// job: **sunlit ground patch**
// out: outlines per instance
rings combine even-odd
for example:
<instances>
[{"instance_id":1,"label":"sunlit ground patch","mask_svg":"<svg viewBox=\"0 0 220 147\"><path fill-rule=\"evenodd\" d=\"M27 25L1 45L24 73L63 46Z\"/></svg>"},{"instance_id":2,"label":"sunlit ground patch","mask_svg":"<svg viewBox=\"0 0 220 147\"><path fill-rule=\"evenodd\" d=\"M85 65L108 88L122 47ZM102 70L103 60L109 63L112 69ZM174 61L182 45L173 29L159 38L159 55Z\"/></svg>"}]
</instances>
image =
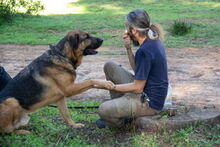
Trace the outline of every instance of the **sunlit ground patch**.
<instances>
[{"instance_id":1,"label":"sunlit ground patch","mask_svg":"<svg viewBox=\"0 0 220 147\"><path fill-rule=\"evenodd\" d=\"M85 9L83 6L76 5L76 6L71 5L71 6L70 8L70 3L75 3L79 1L77 0L54 0L56 1L48 0L41 0L44 5L45 9L45 10L40 13L43 15L47 15L64 14L80 14L84 13Z\"/></svg>"}]
</instances>

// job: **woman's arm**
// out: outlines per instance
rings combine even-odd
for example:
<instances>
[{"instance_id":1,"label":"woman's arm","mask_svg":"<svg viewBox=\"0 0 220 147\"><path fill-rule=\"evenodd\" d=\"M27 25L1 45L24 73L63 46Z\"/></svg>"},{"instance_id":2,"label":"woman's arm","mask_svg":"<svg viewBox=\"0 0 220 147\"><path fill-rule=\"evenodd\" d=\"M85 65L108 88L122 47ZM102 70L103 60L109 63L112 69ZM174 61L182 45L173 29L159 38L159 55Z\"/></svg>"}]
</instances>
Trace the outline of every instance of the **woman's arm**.
<instances>
[{"instance_id":1,"label":"woman's arm","mask_svg":"<svg viewBox=\"0 0 220 147\"><path fill-rule=\"evenodd\" d=\"M135 73L135 66L134 55L131 49L130 47L130 49L126 48L127 49L127 53L130 65L132 68Z\"/></svg>"},{"instance_id":2,"label":"woman's arm","mask_svg":"<svg viewBox=\"0 0 220 147\"><path fill-rule=\"evenodd\" d=\"M135 70L135 66L134 55L131 48L131 41L130 37L126 32L123 37L124 41L124 45L127 51L127 53L130 65L132 68L134 72Z\"/></svg>"},{"instance_id":3,"label":"woman's arm","mask_svg":"<svg viewBox=\"0 0 220 147\"><path fill-rule=\"evenodd\" d=\"M134 82L132 83L123 84L115 85L115 88L113 89L114 91L126 93L126 92L137 93L142 93L145 85L146 84L146 80L134 80Z\"/></svg>"}]
</instances>

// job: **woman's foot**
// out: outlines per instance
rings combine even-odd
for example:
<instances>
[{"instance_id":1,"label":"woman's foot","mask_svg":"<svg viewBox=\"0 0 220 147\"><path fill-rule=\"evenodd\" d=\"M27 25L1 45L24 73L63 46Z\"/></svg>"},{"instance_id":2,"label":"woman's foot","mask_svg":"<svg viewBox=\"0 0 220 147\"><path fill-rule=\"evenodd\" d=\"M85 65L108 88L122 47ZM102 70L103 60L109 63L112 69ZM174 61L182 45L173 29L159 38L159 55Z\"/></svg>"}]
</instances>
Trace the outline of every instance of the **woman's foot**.
<instances>
[{"instance_id":1,"label":"woman's foot","mask_svg":"<svg viewBox=\"0 0 220 147\"><path fill-rule=\"evenodd\" d=\"M101 129L106 127L106 124L104 120L100 118L96 120L96 126Z\"/></svg>"}]
</instances>

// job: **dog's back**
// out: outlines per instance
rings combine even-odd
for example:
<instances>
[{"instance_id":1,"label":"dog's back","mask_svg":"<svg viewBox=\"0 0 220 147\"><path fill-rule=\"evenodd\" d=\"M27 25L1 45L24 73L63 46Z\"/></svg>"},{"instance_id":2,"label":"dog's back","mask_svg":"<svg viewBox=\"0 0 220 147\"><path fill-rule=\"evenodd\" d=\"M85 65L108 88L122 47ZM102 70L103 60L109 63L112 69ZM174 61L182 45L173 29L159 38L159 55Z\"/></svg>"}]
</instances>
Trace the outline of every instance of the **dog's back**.
<instances>
[{"instance_id":1,"label":"dog's back","mask_svg":"<svg viewBox=\"0 0 220 147\"><path fill-rule=\"evenodd\" d=\"M44 54L43 55L34 60L34 61L22 70L11 80L9 82L6 86L0 93L0 103L7 99L8 98L12 97L17 99L22 107L26 109L27 109L32 105L39 101L40 96L43 90L43 85L36 80L35 77L38 74L43 74L43 68L47 67L46 64L50 64L43 60L42 61L42 56L46 56Z\"/></svg>"}]
</instances>

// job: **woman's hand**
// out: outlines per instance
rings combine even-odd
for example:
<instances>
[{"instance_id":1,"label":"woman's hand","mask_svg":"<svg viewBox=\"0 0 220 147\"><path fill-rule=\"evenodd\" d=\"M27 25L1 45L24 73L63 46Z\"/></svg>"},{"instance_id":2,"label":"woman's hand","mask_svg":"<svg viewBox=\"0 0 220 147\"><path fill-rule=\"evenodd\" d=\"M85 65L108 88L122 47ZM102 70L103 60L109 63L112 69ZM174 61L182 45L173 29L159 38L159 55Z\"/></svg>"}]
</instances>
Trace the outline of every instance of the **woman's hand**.
<instances>
[{"instance_id":1,"label":"woman's hand","mask_svg":"<svg viewBox=\"0 0 220 147\"><path fill-rule=\"evenodd\" d=\"M115 89L115 84L110 81L102 80L92 80L93 84L95 88L104 89L111 90Z\"/></svg>"},{"instance_id":2,"label":"woman's hand","mask_svg":"<svg viewBox=\"0 0 220 147\"><path fill-rule=\"evenodd\" d=\"M126 49L131 49L131 39L127 31L124 33L123 39L124 41L124 45Z\"/></svg>"}]
</instances>

